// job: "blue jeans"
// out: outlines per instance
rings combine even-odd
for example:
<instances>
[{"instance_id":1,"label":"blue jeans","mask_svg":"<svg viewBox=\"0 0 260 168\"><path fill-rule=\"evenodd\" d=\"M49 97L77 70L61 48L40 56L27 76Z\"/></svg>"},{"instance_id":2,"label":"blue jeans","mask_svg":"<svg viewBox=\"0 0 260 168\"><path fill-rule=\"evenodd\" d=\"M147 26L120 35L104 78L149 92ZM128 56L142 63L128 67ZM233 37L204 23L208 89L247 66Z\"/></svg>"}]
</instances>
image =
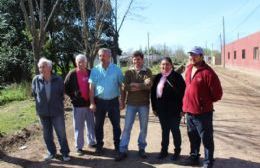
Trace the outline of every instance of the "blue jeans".
<instances>
[{"instance_id":1,"label":"blue jeans","mask_svg":"<svg viewBox=\"0 0 260 168\"><path fill-rule=\"evenodd\" d=\"M75 144L77 149L82 149L84 145L84 129L86 126L87 143L88 145L92 145L96 144L95 130L94 125L95 124L94 120L94 116L93 112L90 111L89 108L85 107L73 107L73 116L74 132Z\"/></svg>"},{"instance_id":2,"label":"blue jeans","mask_svg":"<svg viewBox=\"0 0 260 168\"><path fill-rule=\"evenodd\" d=\"M192 115L188 113L187 116L187 123L188 135L190 143L191 150L190 154L196 157L200 156L199 152L200 150L201 139L204 146L204 151L205 155L204 164L213 164L214 145L213 132L213 121L212 123L213 117L213 112L209 112L199 115Z\"/></svg>"},{"instance_id":3,"label":"blue jeans","mask_svg":"<svg viewBox=\"0 0 260 168\"><path fill-rule=\"evenodd\" d=\"M56 116L46 117L40 116L40 120L43 128L43 134L44 140L46 144L49 154L51 154L55 155L56 153L56 147L54 143L53 131L53 127L57 135L58 139L61 149L60 148L60 153L64 156L68 155L70 151L68 145L66 135L65 122L64 115L60 115Z\"/></svg>"},{"instance_id":4,"label":"blue jeans","mask_svg":"<svg viewBox=\"0 0 260 168\"><path fill-rule=\"evenodd\" d=\"M137 111L138 113L140 125L140 131L138 141L139 150L141 149L145 149L145 148L147 145L146 139L147 133L148 120L149 112L149 106L146 105L142 106L137 106L127 105L127 107L125 119L125 126L122 135L120 143L120 149L119 147L120 152L125 152L128 150L128 146L130 139L130 135L131 131L136 115Z\"/></svg>"},{"instance_id":5,"label":"blue jeans","mask_svg":"<svg viewBox=\"0 0 260 168\"><path fill-rule=\"evenodd\" d=\"M121 132L120 123L120 114L118 97L115 98L111 100L105 100L97 98L95 99L96 103L96 110L95 115L96 119L95 126L96 139L97 143L97 148L102 148L104 144L103 140L104 136L104 131L103 131L105 116L106 118L106 113L108 113L108 116L112 124L113 128L113 136L114 144L115 148L118 148L120 141Z\"/></svg>"}]
</instances>

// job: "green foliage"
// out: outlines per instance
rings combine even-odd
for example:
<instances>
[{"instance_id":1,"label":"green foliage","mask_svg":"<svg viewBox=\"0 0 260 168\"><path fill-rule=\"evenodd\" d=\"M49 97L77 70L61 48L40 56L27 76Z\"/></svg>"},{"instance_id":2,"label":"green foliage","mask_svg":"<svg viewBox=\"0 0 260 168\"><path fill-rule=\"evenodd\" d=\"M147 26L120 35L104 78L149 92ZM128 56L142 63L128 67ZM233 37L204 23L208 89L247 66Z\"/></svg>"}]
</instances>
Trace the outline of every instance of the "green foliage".
<instances>
[{"instance_id":1,"label":"green foliage","mask_svg":"<svg viewBox=\"0 0 260 168\"><path fill-rule=\"evenodd\" d=\"M0 91L0 106L1 106L7 103L14 101L21 101L29 98L31 94L31 88L29 83L23 83L19 84L13 83L15 84L10 85L5 88L1 90Z\"/></svg>"},{"instance_id":2,"label":"green foliage","mask_svg":"<svg viewBox=\"0 0 260 168\"><path fill-rule=\"evenodd\" d=\"M61 1L50 22L47 28L44 45L40 54L45 57L53 61L53 70L59 73L64 77L74 63L74 55L80 53L86 53L87 58L95 57L97 48L102 47L107 47L112 48L113 53L116 52L116 55L122 53L119 48L113 48L116 35L113 26L113 14L112 7L105 18L105 19L97 21L96 13L97 13L95 6L91 0L86 1L86 11L89 19L82 22L79 8L78 1L61 0ZM26 28L20 5L20 1L14 0L0 0L0 81L1 85L4 83L20 82L24 80L30 81L31 79L34 66L32 48L31 43L33 38L30 32ZM83 23L87 25L89 33L88 39L89 45L87 49L85 49L82 36L82 27ZM54 2L53 0L44 0L44 12L43 16L47 17L50 13ZM97 34L98 22L104 23L102 27L100 40L96 35ZM35 12L36 29L39 30L39 12L36 10ZM35 3L38 1L32 1L35 6L34 10L40 8ZM28 1L24 2L27 6ZM107 4L112 2L106 1ZM90 62L93 59L89 59Z\"/></svg>"},{"instance_id":3,"label":"green foliage","mask_svg":"<svg viewBox=\"0 0 260 168\"><path fill-rule=\"evenodd\" d=\"M129 67L125 66L123 67L121 67L122 73L125 74L126 70L128 70Z\"/></svg>"},{"instance_id":4,"label":"green foliage","mask_svg":"<svg viewBox=\"0 0 260 168\"><path fill-rule=\"evenodd\" d=\"M157 65L153 65L151 68L152 74L154 75L159 73L160 71L160 64L155 64Z\"/></svg>"},{"instance_id":5,"label":"green foliage","mask_svg":"<svg viewBox=\"0 0 260 168\"><path fill-rule=\"evenodd\" d=\"M35 113L35 106L33 101L31 100L25 100L27 101L15 102L7 105L9 106L2 106L0 110L0 133L2 134L6 134L13 133L34 123L37 123L37 117Z\"/></svg>"},{"instance_id":6,"label":"green foliage","mask_svg":"<svg viewBox=\"0 0 260 168\"><path fill-rule=\"evenodd\" d=\"M29 50L29 42L23 32L24 28L23 22L21 22L22 15L19 10L19 2L10 0L11 1L6 1L2 0L0 3L0 83L20 82L23 80L31 80L31 63L32 65L31 53Z\"/></svg>"}]
</instances>

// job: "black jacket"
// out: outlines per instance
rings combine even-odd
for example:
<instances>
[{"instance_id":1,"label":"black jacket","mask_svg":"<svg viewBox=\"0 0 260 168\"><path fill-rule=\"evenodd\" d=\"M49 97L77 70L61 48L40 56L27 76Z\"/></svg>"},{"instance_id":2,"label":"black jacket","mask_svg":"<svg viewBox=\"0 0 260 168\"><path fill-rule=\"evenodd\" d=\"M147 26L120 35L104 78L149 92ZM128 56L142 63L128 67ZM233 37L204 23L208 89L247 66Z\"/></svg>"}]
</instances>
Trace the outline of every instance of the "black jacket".
<instances>
[{"instance_id":1,"label":"black jacket","mask_svg":"<svg viewBox=\"0 0 260 168\"><path fill-rule=\"evenodd\" d=\"M157 98L156 94L157 86L162 76L161 72L155 76L153 84L151 90L151 97L152 109L158 113L162 111L165 111L165 113L174 113L179 114L182 110L182 100L184 95L185 87L185 83L183 77L178 73L174 71L172 71L167 78L167 79L164 85L162 97L161 98Z\"/></svg>"},{"instance_id":2,"label":"black jacket","mask_svg":"<svg viewBox=\"0 0 260 168\"><path fill-rule=\"evenodd\" d=\"M83 98L81 97L81 93L79 87L77 77L76 71L75 69L71 71L67 74L67 75L65 79L65 93L69 96L74 107L88 107L90 105L90 101L89 100L87 101ZM90 75L90 70L87 70L88 74L89 77Z\"/></svg>"}]
</instances>

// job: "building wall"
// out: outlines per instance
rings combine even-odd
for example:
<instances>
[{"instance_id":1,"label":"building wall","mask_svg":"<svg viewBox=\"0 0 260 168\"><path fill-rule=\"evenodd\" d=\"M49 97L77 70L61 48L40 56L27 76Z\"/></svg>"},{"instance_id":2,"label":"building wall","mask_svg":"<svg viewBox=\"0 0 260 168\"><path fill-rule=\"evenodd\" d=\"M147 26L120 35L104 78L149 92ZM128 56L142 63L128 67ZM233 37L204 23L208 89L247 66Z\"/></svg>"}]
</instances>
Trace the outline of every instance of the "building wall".
<instances>
[{"instance_id":1,"label":"building wall","mask_svg":"<svg viewBox=\"0 0 260 168\"><path fill-rule=\"evenodd\" d=\"M225 55L225 66L236 67L240 67L244 69L260 70L260 54L259 56L260 48L260 32L256 32L258 33L255 33L246 37L242 38L227 45L226 44ZM254 47L258 47L258 59L254 59ZM245 50L245 57L243 60L242 57L242 50ZM236 51L236 59L234 59L234 51ZM228 59L228 52L230 56ZM222 59L224 60L223 56L222 54Z\"/></svg>"},{"instance_id":2,"label":"building wall","mask_svg":"<svg viewBox=\"0 0 260 168\"><path fill-rule=\"evenodd\" d=\"M212 59L212 65L221 65L221 57L219 56L220 57L213 56Z\"/></svg>"}]
</instances>

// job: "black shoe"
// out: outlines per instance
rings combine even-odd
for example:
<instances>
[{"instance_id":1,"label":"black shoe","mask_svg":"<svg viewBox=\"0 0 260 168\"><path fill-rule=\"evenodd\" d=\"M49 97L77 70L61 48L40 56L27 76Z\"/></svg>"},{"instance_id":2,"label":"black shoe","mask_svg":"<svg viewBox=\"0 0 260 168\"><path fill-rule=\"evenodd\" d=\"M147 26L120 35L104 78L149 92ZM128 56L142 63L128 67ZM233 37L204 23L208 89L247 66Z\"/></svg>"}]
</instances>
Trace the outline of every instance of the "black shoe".
<instances>
[{"instance_id":1,"label":"black shoe","mask_svg":"<svg viewBox=\"0 0 260 168\"><path fill-rule=\"evenodd\" d=\"M115 150L114 148L115 152L119 152L119 146L115 146Z\"/></svg>"},{"instance_id":2,"label":"black shoe","mask_svg":"<svg viewBox=\"0 0 260 168\"><path fill-rule=\"evenodd\" d=\"M178 160L180 157L180 153L175 153L171 156L171 160L174 161Z\"/></svg>"},{"instance_id":3,"label":"black shoe","mask_svg":"<svg viewBox=\"0 0 260 168\"><path fill-rule=\"evenodd\" d=\"M97 147L95 151L95 154L99 156L103 155L104 151L103 152L103 147Z\"/></svg>"},{"instance_id":4,"label":"black shoe","mask_svg":"<svg viewBox=\"0 0 260 168\"><path fill-rule=\"evenodd\" d=\"M200 161L198 156L191 155L185 160L184 165L189 166L199 166L200 165Z\"/></svg>"},{"instance_id":5,"label":"black shoe","mask_svg":"<svg viewBox=\"0 0 260 168\"><path fill-rule=\"evenodd\" d=\"M168 152L160 152L158 156L157 155L157 159L163 159L167 157L168 156Z\"/></svg>"},{"instance_id":6,"label":"black shoe","mask_svg":"<svg viewBox=\"0 0 260 168\"><path fill-rule=\"evenodd\" d=\"M93 150L93 148L97 148L97 144L90 145L89 143L88 148L92 148Z\"/></svg>"},{"instance_id":7,"label":"black shoe","mask_svg":"<svg viewBox=\"0 0 260 168\"><path fill-rule=\"evenodd\" d=\"M83 156L84 155L84 151L81 149L77 149L76 153L77 153L78 156Z\"/></svg>"},{"instance_id":8,"label":"black shoe","mask_svg":"<svg viewBox=\"0 0 260 168\"><path fill-rule=\"evenodd\" d=\"M124 152L119 152L117 158L116 156L115 161L121 161L125 159L126 157L127 159L127 154Z\"/></svg>"},{"instance_id":9,"label":"black shoe","mask_svg":"<svg viewBox=\"0 0 260 168\"><path fill-rule=\"evenodd\" d=\"M146 159L147 157L146 153L144 149L140 149L138 153L141 158Z\"/></svg>"}]
</instances>

